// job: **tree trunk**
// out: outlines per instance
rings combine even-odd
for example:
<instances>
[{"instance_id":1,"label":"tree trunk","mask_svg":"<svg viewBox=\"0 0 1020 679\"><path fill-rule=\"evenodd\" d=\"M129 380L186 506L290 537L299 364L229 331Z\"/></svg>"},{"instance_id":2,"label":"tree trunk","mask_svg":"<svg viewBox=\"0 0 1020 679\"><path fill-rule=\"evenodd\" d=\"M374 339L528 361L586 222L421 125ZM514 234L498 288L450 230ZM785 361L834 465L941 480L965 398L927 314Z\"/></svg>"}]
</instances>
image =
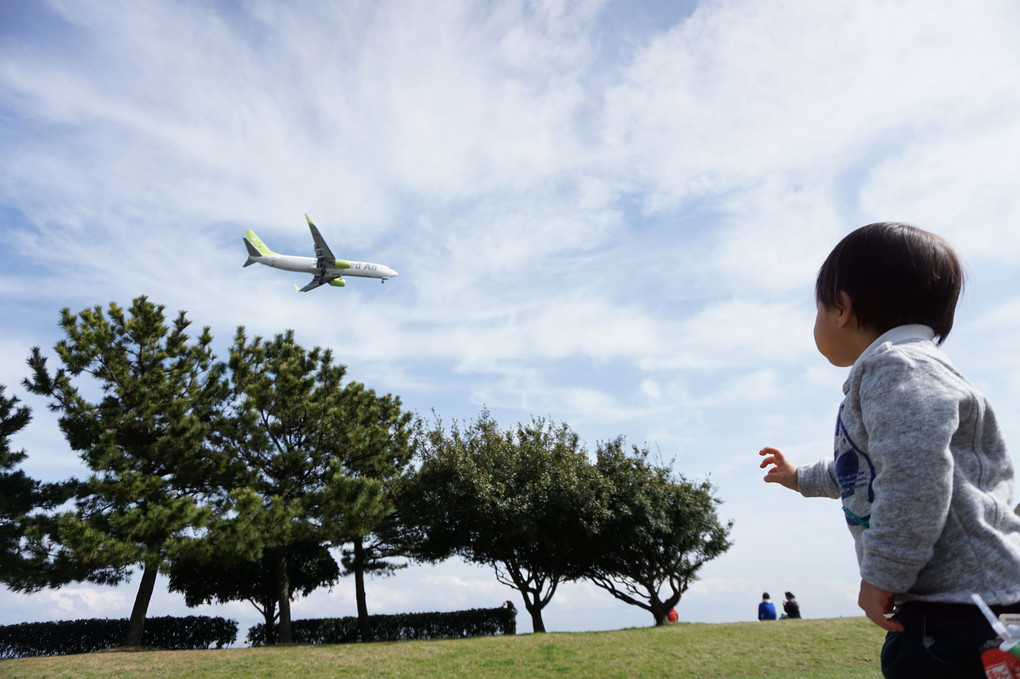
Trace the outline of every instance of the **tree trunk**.
<instances>
[{"instance_id":1,"label":"tree trunk","mask_svg":"<svg viewBox=\"0 0 1020 679\"><path fill-rule=\"evenodd\" d=\"M366 568L364 547L362 538L358 537L353 540L354 554L353 568L354 572L356 589L356 602L360 633L362 642L369 642L373 640L373 633L368 618L367 603L364 576Z\"/></svg>"},{"instance_id":2,"label":"tree trunk","mask_svg":"<svg viewBox=\"0 0 1020 679\"><path fill-rule=\"evenodd\" d=\"M533 631L536 633L545 633L546 631L542 617L541 609L536 609L528 611L531 615L533 627Z\"/></svg>"},{"instance_id":3,"label":"tree trunk","mask_svg":"<svg viewBox=\"0 0 1020 679\"><path fill-rule=\"evenodd\" d=\"M655 619L656 626L664 626L668 624L670 611L676 607L679 603L680 597L680 593L675 590L671 596L667 597L665 601L661 601L650 586L648 589L653 593L649 601L651 612Z\"/></svg>"},{"instance_id":4,"label":"tree trunk","mask_svg":"<svg viewBox=\"0 0 1020 679\"><path fill-rule=\"evenodd\" d=\"M276 599L267 601L262 611L264 616L266 633L265 640L265 645L270 645L275 643L277 638L275 625L276 613Z\"/></svg>"},{"instance_id":5,"label":"tree trunk","mask_svg":"<svg viewBox=\"0 0 1020 679\"><path fill-rule=\"evenodd\" d=\"M282 551L276 555L276 591L279 608L279 620L278 643L291 643L292 640L289 582L287 571L287 564L286 553Z\"/></svg>"},{"instance_id":6,"label":"tree trunk","mask_svg":"<svg viewBox=\"0 0 1020 679\"><path fill-rule=\"evenodd\" d=\"M142 646L143 631L148 606L150 602L158 572L158 565L147 563L144 567L142 576L134 603L126 634L125 645L129 647L137 647Z\"/></svg>"},{"instance_id":7,"label":"tree trunk","mask_svg":"<svg viewBox=\"0 0 1020 679\"><path fill-rule=\"evenodd\" d=\"M538 603L534 603L529 600L526 592L522 592L526 608L531 616L534 633L545 633L546 631L542 617L542 608Z\"/></svg>"}]
</instances>

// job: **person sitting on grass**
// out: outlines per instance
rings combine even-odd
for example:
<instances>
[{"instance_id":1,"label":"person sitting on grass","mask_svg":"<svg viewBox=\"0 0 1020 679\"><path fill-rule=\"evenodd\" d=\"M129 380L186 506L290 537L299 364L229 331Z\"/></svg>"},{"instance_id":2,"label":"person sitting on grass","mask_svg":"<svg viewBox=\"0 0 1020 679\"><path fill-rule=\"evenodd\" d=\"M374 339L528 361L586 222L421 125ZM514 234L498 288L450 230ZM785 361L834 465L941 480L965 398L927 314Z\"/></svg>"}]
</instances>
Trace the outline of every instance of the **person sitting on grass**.
<instances>
[{"instance_id":1,"label":"person sitting on grass","mask_svg":"<svg viewBox=\"0 0 1020 679\"><path fill-rule=\"evenodd\" d=\"M770 598L769 592L764 592L762 596L762 601L759 605L758 610L758 621L776 620L777 616L775 607Z\"/></svg>"},{"instance_id":2,"label":"person sitting on grass","mask_svg":"<svg viewBox=\"0 0 1020 679\"><path fill-rule=\"evenodd\" d=\"M787 591L785 594L785 599L783 603L784 613L784 618L795 619L799 619L801 616L799 605L795 597L791 592Z\"/></svg>"}]
</instances>

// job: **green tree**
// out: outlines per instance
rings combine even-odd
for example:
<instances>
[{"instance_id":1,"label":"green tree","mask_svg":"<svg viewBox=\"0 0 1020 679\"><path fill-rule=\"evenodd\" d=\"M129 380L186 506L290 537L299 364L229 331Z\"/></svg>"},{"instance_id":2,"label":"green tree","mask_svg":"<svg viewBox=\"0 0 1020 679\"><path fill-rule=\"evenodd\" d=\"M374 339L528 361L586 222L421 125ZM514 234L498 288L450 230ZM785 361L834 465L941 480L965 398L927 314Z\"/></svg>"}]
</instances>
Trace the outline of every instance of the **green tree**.
<instances>
[{"instance_id":1,"label":"green tree","mask_svg":"<svg viewBox=\"0 0 1020 679\"><path fill-rule=\"evenodd\" d=\"M651 464L648 460L648 450L634 447L632 456L625 455L623 438L598 446L596 464L609 489L608 506L611 512L598 537L598 558L592 562L586 577L618 599L649 611L659 626L665 624L669 610L677 605L704 563L724 553L731 544L727 539L732 523L721 524L716 512L719 501L713 495L713 488L709 482L694 483L664 467Z\"/></svg>"},{"instance_id":2,"label":"green tree","mask_svg":"<svg viewBox=\"0 0 1020 679\"><path fill-rule=\"evenodd\" d=\"M387 500L385 512L389 516L373 525L362 523L362 530L350 536L350 549L345 549L342 560L346 573L355 577L356 603L362 641L370 641L373 637L369 622L365 581L365 574L388 575L401 566L386 559L400 555L400 551L393 541L387 541L388 531L396 525L391 517L394 482L409 464L413 454L413 448L410 443L412 415L402 410L400 399L391 395L379 396L359 382L350 382L345 386L341 402L341 421L338 432L343 451L342 468L349 477L379 481Z\"/></svg>"},{"instance_id":3,"label":"green tree","mask_svg":"<svg viewBox=\"0 0 1020 679\"><path fill-rule=\"evenodd\" d=\"M159 568L204 525L210 513L204 505L212 482L221 472L224 460L206 445L226 394L222 365L214 361L208 327L195 339L186 332L190 324L182 310L169 327L162 307L142 297L136 298L127 310L112 302L105 314L100 306L74 314L64 308L60 323L67 336L54 349L63 366L50 375L40 350L34 347L29 363L34 375L24 383L31 392L51 398L50 408L60 413L59 425L72 449L78 452L92 474L79 484L74 509L59 516L56 563L72 561L84 572L64 577L116 584L129 577L132 566L143 566L126 636L126 645L140 646L145 618Z\"/></svg>"},{"instance_id":4,"label":"green tree","mask_svg":"<svg viewBox=\"0 0 1020 679\"><path fill-rule=\"evenodd\" d=\"M16 451L11 448L11 438L27 426L31 419L30 409L20 403L16 396L4 397L5 386L0 385L0 580L14 591L35 591L53 583L58 584L87 577L90 571L71 560L66 552L53 553L57 526L53 511L73 496L77 484L73 480L56 483L43 483L30 477L17 466L28 457L24 450Z\"/></svg>"},{"instance_id":5,"label":"green tree","mask_svg":"<svg viewBox=\"0 0 1020 679\"><path fill-rule=\"evenodd\" d=\"M575 435L565 424L556 426L539 418L504 433L485 411L475 422L463 430L455 424L448 435L440 422L421 436L422 466L409 482L402 503L412 508L405 519L414 522L416 541L413 548L417 558L437 562L455 553L469 561L493 566L498 581L520 591L536 632L545 632L542 609L548 604L560 583L580 577L589 556L582 550L590 545L605 514L600 478Z\"/></svg>"},{"instance_id":6,"label":"green tree","mask_svg":"<svg viewBox=\"0 0 1020 679\"><path fill-rule=\"evenodd\" d=\"M33 589L50 580L45 543L46 530L52 527L52 518L46 513L62 503L69 497L71 485L66 483L56 484L42 483L30 477L22 470L17 468L28 456L24 450L16 451L11 448L11 438L27 426L31 419L30 409L20 403L16 396L5 397L5 385L0 385L0 579L14 590Z\"/></svg>"},{"instance_id":7,"label":"green tree","mask_svg":"<svg viewBox=\"0 0 1020 679\"><path fill-rule=\"evenodd\" d=\"M279 642L292 641L290 611L291 587L287 560L298 546L345 542L352 536L369 532L390 510L379 480L347 476L342 465L350 434L343 430L349 411L342 384L346 368L333 362L331 351L318 348L306 350L295 342L291 330L267 342L258 336L249 341L243 327L239 327L229 359L234 408L221 442L230 456L240 461L245 469L230 495L231 501L211 531L212 541L219 540L225 549L253 562L267 553L272 556L279 618Z\"/></svg>"},{"instance_id":8,"label":"green tree","mask_svg":"<svg viewBox=\"0 0 1020 679\"><path fill-rule=\"evenodd\" d=\"M392 537L392 532L399 529L396 523L396 515L392 513L386 517L367 535L353 537L342 550L341 561L344 576L354 576L355 582L356 603L359 622L359 630L363 641L373 640L374 636L369 623L367 605L367 594L364 576L371 575L386 577L407 566L407 562L394 562L393 559L409 555L400 545L399 537ZM391 498L390 491L384 490L387 494L387 498Z\"/></svg>"},{"instance_id":9,"label":"green tree","mask_svg":"<svg viewBox=\"0 0 1020 679\"><path fill-rule=\"evenodd\" d=\"M198 555L176 559L168 569L170 591L183 593L187 607L193 607L205 604L221 604L233 601L248 601L263 615L270 644L275 642L274 625L278 617L275 571L275 557L266 551L258 561L240 561L227 554ZM287 558L287 576L291 597L306 596L319 587L336 585L341 574L335 560L327 548L317 544L302 546L293 546Z\"/></svg>"},{"instance_id":10,"label":"green tree","mask_svg":"<svg viewBox=\"0 0 1020 679\"><path fill-rule=\"evenodd\" d=\"M26 475L23 471L15 468L28 457L25 452L11 450L10 438L26 427L31 418L30 410L25 406L19 406L17 397L4 397L5 386L0 385L0 579L6 582L18 577L28 567L22 549L25 522L28 516L38 505L39 482Z\"/></svg>"}]
</instances>

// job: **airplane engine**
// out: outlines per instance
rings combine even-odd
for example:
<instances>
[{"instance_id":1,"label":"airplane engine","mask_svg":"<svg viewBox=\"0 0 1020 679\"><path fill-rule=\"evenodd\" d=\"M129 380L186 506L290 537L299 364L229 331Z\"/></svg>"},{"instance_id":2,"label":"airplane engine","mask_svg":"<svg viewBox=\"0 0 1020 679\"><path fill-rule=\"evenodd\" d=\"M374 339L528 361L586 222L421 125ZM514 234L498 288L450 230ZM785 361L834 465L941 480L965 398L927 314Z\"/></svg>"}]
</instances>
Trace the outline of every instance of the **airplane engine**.
<instances>
[{"instance_id":1,"label":"airplane engine","mask_svg":"<svg viewBox=\"0 0 1020 679\"><path fill-rule=\"evenodd\" d=\"M333 279L329 281L329 285L336 287L345 287L345 280L341 278L336 278L338 279Z\"/></svg>"}]
</instances>

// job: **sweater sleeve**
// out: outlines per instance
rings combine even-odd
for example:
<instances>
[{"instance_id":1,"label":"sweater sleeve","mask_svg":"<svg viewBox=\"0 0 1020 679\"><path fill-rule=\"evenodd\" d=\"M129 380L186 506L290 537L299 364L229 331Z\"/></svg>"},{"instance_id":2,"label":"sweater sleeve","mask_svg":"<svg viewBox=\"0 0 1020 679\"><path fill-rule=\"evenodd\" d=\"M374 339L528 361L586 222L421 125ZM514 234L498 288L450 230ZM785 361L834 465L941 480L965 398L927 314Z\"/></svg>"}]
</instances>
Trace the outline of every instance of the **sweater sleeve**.
<instances>
[{"instance_id":1,"label":"sweater sleeve","mask_svg":"<svg viewBox=\"0 0 1020 679\"><path fill-rule=\"evenodd\" d=\"M950 443L960 421L960 396L933 375L934 367L891 350L867 365L861 379L861 410L863 423L868 435L868 449L875 465L874 494L869 528L862 533L861 574L863 579L879 588L900 593L908 591L915 582L919 572L933 557L935 544L945 527L952 493L953 465Z\"/></svg>"},{"instance_id":2,"label":"sweater sleeve","mask_svg":"<svg viewBox=\"0 0 1020 679\"><path fill-rule=\"evenodd\" d=\"M806 497L823 497L839 499L840 495L840 489L835 474L833 462L831 459L823 459L811 465L798 467L797 472L798 487L801 494Z\"/></svg>"}]
</instances>

